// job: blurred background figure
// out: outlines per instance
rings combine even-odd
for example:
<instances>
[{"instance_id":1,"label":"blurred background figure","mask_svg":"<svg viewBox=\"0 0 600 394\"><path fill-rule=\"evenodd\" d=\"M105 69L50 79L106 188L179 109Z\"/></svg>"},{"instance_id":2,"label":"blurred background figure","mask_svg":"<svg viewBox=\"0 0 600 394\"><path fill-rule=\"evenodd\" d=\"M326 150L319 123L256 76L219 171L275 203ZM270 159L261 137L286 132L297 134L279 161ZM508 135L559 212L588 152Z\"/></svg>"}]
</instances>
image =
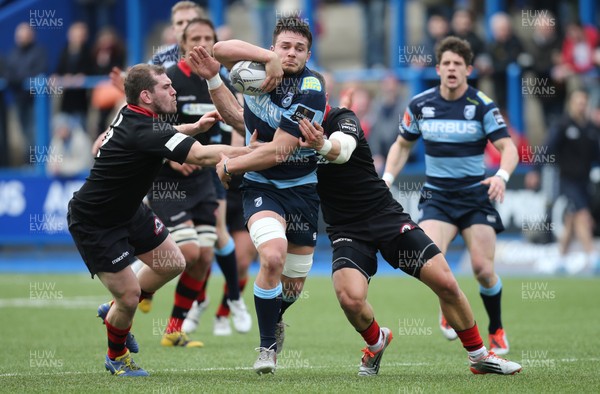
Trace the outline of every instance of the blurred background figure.
<instances>
[{"instance_id":1,"label":"blurred background figure","mask_svg":"<svg viewBox=\"0 0 600 394\"><path fill-rule=\"evenodd\" d=\"M78 88L83 82L83 78L93 72L93 66L90 49L88 45L88 30L86 25L81 22L75 22L69 27L67 35L67 44L62 50L56 70L56 75L62 77L62 83L65 87L60 106L60 112L67 114L73 118L80 125L85 127L86 125L88 106L88 90L84 88Z\"/></svg>"},{"instance_id":2,"label":"blurred background figure","mask_svg":"<svg viewBox=\"0 0 600 394\"><path fill-rule=\"evenodd\" d=\"M110 27L105 27L99 33L92 50L93 70L93 75L108 75L113 67L124 68L126 57L125 46L122 40L114 29ZM109 116L120 95L112 89L110 82L97 84L92 93L92 104L98 111L98 118L93 135L96 136L102 133L106 129Z\"/></svg>"},{"instance_id":3,"label":"blurred background figure","mask_svg":"<svg viewBox=\"0 0 600 394\"><path fill-rule=\"evenodd\" d=\"M494 89L494 100L497 106L502 110L506 110L507 98L507 77L506 72L510 64L517 61L518 57L523 53L523 47L520 40L514 35L509 14L500 11L492 16L490 22L493 39L487 46L487 53L489 56L489 61L486 65L487 69L483 69L482 72L491 75Z\"/></svg>"},{"instance_id":4,"label":"blurred background figure","mask_svg":"<svg viewBox=\"0 0 600 394\"><path fill-rule=\"evenodd\" d=\"M22 22L16 28L14 37L16 46L9 54L7 60L5 74L9 87L14 99L15 109L21 129L24 142L23 145L23 155L26 163L30 148L35 142L35 132L34 128L35 122L33 108L34 96L24 84L28 86L27 80L34 84L38 83L31 78L47 72L47 58L45 50L35 42L35 32L27 22Z\"/></svg>"},{"instance_id":5,"label":"blurred background figure","mask_svg":"<svg viewBox=\"0 0 600 394\"><path fill-rule=\"evenodd\" d=\"M563 82L555 78L554 72L556 67L560 63L561 39L559 34L555 16L547 10L541 10L535 21L532 34L524 41L524 45L530 58L529 63L531 64L530 69L534 74L534 78L552 88L552 94L544 95L540 95L538 98L541 104L544 118L542 121L545 131L551 124L555 124L563 111L565 96L565 86Z\"/></svg>"},{"instance_id":6,"label":"blurred background figure","mask_svg":"<svg viewBox=\"0 0 600 394\"><path fill-rule=\"evenodd\" d=\"M364 63L367 68L384 68L386 64L385 54L386 52L385 20L387 1L383 0L361 0L362 12L364 24L363 30L364 44Z\"/></svg>"},{"instance_id":7,"label":"blurred background figure","mask_svg":"<svg viewBox=\"0 0 600 394\"><path fill-rule=\"evenodd\" d=\"M419 53L415 53L413 65L421 67L434 67L436 62L435 55L435 49L437 44L448 35L450 30L448 20L441 14L434 13L429 18L427 22L427 29L425 38L420 47L424 56L419 56ZM436 84L435 82L432 86Z\"/></svg>"},{"instance_id":8,"label":"blurred background figure","mask_svg":"<svg viewBox=\"0 0 600 394\"><path fill-rule=\"evenodd\" d=\"M93 158L90 153L92 144L90 139L77 122L73 120L70 116L64 113L57 113L52 120L52 139L50 144L49 153L46 169L49 175L59 177L72 177L80 174L90 169L92 164Z\"/></svg>"},{"instance_id":9,"label":"blurred background figure","mask_svg":"<svg viewBox=\"0 0 600 394\"><path fill-rule=\"evenodd\" d=\"M255 25L258 45L264 48L269 48L272 44L272 34L276 24L276 0L253 0L252 3L257 22ZM221 33L217 35L222 40L226 40Z\"/></svg>"},{"instance_id":10,"label":"blurred background figure","mask_svg":"<svg viewBox=\"0 0 600 394\"><path fill-rule=\"evenodd\" d=\"M408 103L405 96L401 92L401 85L394 75L388 74L381 82L379 88L370 108L368 117L372 123L368 141L371 149L376 170L380 176L383 172L388 151L397 138L400 124L400 117L404 112L405 108Z\"/></svg>"},{"instance_id":11,"label":"blurred background figure","mask_svg":"<svg viewBox=\"0 0 600 394\"><path fill-rule=\"evenodd\" d=\"M593 235L594 221L591 215L590 174L593 165L600 165L600 147L599 136L587 113L588 97L587 91L577 89L572 92L568 101L567 112L561 120L551 129L547 145L547 155L555 155L555 162L558 167L559 175L560 194L567 199L567 209L564 219L564 228L559 240L560 261L558 263L560 269L570 273L577 273L586 266L573 266L567 256L573 237L579 241L586 255L586 263L597 269L600 263L598 251L594 248ZM526 186L530 188L539 188L539 168L528 174L525 180Z\"/></svg>"},{"instance_id":12,"label":"blurred background figure","mask_svg":"<svg viewBox=\"0 0 600 394\"><path fill-rule=\"evenodd\" d=\"M458 8L452 16L450 35L453 35L465 40L470 44L473 55L473 65L475 70L478 70L478 61L484 53L485 49L485 43L475 31L474 29L473 16L470 10L462 8ZM478 84L478 78L469 78L469 84L472 86L477 88Z\"/></svg>"}]
</instances>

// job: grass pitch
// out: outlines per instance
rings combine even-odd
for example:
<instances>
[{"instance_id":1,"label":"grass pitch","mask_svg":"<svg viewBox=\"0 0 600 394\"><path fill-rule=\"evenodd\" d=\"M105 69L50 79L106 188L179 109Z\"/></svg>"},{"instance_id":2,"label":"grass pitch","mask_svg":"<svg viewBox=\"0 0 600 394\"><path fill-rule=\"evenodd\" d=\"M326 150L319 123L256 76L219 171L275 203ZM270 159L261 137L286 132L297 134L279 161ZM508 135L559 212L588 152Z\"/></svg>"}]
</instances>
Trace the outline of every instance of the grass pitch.
<instances>
[{"instance_id":1,"label":"grass pitch","mask_svg":"<svg viewBox=\"0 0 600 394\"><path fill-rule=\"evenodd\" d=\"M212 336L212 323L222 287L222 278L214 274L209 287L211 303L207 313L202 316L200 329L192 337L206 343L203 349L162 348L159 342L170 312L174 288L173 282L157 293L153 310L148 314L137 313L133 329L142 350L134 359L152 375L147 378L116 378L104 370L103 361L106 348L105 328L95 314L97 304L108 300L108 294L97 279L92 281L87 275L21 275L5 274L0 277L0 336L2 355L0 362L0 392L20 393L47 392L199 393L204 392L234 393L275 392L295 393L348 392L416 393L427 392L540 392L600 392L600 359L598 338L600 323L600 280L596 278L503 278L504 323L512 349L507 358L522 363L523 371L515 376L473 375L468 368L466 355L459 341L449 342L443 338L437 325L437 301L432 292L419 282L405 276L374 277L369 296L379 324L392 328L394 339L383 358L379 377L359 378L357 373L363 341L347 322L336 301L329 277L310 276L300 300L286 314L287 329L285 347L278 360L276 375L258 376L250 369L257 355L254 349L258 343L256 320L250 334L219 337ZM487 346L487 319L474 279L465 277L458 280L471 303ZM252 293L247 291L244 297L254 319Z\"/></svg>"}]
</instances>

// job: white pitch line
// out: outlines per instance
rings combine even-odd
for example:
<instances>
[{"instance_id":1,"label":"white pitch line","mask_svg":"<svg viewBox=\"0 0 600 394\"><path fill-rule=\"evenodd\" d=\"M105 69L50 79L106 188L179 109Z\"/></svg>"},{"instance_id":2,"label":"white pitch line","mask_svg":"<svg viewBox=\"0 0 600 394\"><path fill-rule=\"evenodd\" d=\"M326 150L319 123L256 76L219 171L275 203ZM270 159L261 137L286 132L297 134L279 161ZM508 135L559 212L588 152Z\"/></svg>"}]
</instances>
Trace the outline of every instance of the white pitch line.
<instances>
[{"instance_id":1,"label":"white pitch line","mask_svg":"<svg viewBox=\"0 0 600 394\"><path fill-rule=\"evenodd\" d=\"M249 371L254 368L248 367L209 367L207 368L191 368L177 369L173 368L156 370L147 370L151 373L161 373L165 372L182 373L212 372L219 371ZM83 371L68 371L35 373L8 373L0 374L0 377L24 377L47 376L75 375L90 374L106 374L107 372L99 369L99 370L85 372ZM405 362L384 363L385 367L410 367L433 366L433 363L418 362L414 363ZM308 366L304 368L287 368L284 366L278 366L278 369L293 369L297 370L304 369L325 369L338 368L340 365L330 365L328 366ZM567 359L560 359L561 362L599 362L600 358L586 358L582 359L572 358ZM355 368L359 365L346 365L341 368Z\"/></svg>"},{"instance_id":2,"label":"white pitch line","mask_svg":"<svg viewBox=\"0 0 600 394\"><path fill-rule=\"evenodd\" d=\"M0 299L0 308L13 308L17 307L20 308L46 308L51 307L68 309L77 308L87 308L96 307L107 300L107 297L95 296L81 296L77 297L65 297L43 298L16 298Z\"/></svg>"}]
</instances>

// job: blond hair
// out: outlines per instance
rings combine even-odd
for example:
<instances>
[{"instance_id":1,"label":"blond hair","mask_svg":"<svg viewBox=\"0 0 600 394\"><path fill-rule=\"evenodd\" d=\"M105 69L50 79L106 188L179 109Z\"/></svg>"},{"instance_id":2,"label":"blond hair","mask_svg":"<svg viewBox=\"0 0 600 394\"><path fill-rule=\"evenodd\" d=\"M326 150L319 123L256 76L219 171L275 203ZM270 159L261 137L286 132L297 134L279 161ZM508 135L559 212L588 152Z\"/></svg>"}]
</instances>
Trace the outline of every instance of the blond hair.
<instances>
[{"instance_id":1,"label":"blond hair","mask_svg":"<svg viewBox=\"0 0 600 394\"><path fill-rule=\"evenodd\" d=\"M180 1L174 4L171 10L171 22L176 12L181 11L179 10L193 9L198 13L197 18L206 18L207 16L203 8L201 7L197 4L192 1L186 1L188 0L183 1Z\"/></svg>"}]
</instances>

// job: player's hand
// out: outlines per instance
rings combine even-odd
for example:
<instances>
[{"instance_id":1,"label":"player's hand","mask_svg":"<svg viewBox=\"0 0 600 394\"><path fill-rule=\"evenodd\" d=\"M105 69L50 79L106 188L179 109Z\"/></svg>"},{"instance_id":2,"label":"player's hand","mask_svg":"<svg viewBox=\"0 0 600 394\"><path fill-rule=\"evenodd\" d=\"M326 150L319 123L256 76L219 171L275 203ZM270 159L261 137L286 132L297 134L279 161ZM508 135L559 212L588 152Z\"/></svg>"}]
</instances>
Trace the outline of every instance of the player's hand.
<instances>
[{"instance_id":1,"label":"player's hand","mask_svg":"<svg viewBox=\"0 0 600 394\"><path fill-rule=\"evenodd\" d=\"M344 108L350 109L352 107L353 101L353 95L355 91L355 87L350 87L350 88L343 90L340 94L339 103L339 107Z\"/></svg>"},{"instance_id":2,"label":"player's hand","mask_svg":"<svg viewBox=\"0 0 600 394\"><path fill-rule=\"evenodd\" d=\"M229 189L229 183L231 180L231 176L226 174L224 170L224 164L226 160L230 159L222 153L220 155L221 159L218 164L217 162L216 169L217 173L222 184L225 189Z\"/></svg>"},{"instance_id":3,"label":"player's hand","mask_svg":"<svg viewBox=\"0 0 600 394\"><path fill-rule=\"evenodd\" d=\"M262 142L258 141L258 132L255 128L255 130L251 136L248 146L249 150L253 150L264 144L264 142Z\"/></svg>"},{"instance_id":4,"label":"player's hand","mask_svg":"<svg viewBox=\"0 0 600 394\"><path fill-rule=\"evenodd\" d=\"M216 109L205 114L196 122L195 126L201 133L207 131L213 127L218 121L223 121L223 119Z\"/></svg>"},{"instance_id":5,"label":"player's hand","mask_svg":"<svg viewBox=\"0 0 600 394\"><path fill-rule=\"evenodd\" d=\"M124 75L125 73L118 67L113 67L110 73L109 72L109 77L113 85L114 86L122 92L124 92L125 91L124 86Z\"/></svg>"},{"instance_id":6,"label":"player's hand","mask_svg":"<svg viewBox=\"0 0 600 394\"><path fill-rule=\"evenodd\" d=\"M317 123L311 124L311 122L304 118L299 121L299 127L304 139L299 138L299 145L302 147L311 148L317 151L323 147L324 141L324 131L321 125Z\"/></svg>"},{"instance_id":7,"label":"player's hand","mask_svg":"<svg viewBox=\"0 0 600 394\"><path fill-rule=\"evenodd\" d=\"M171 168L176 171L181 173L182 175L187 176L191 175L194 171L201 168L200 166L192 164L188 164L186 163L180 164L174 161L168 161Z\"/></svg>"},{"instance_id":8,"label":"player's hand","mask_svg":"<svg viewBox=\"0 0 600 394\"><path fill-rule=\"evenodd\" d=\"M186 61L194 73L205 79L209 79L213 77L218 74L221 66L219 62L206 51L207 50L200 46L195 46L188 54Z\"/></svg>"},{"instance_id":9,"label":"player's hand","mask_svg":"<svg viewBox=\"0 0 600 394\"><path fill-rule=\"evenodd\" d=\"M502 203L504 198L506 187L505 181L498 176L491 176L481 181L481 183L488 186L488 195L490 200L495 201Z\"/></svg>"},{"instance_id":10,"label":"player's hand","mask_svg":"<svg viewBox=\"0 0 600 394\"><path fill-rule=\"evenodd\" d=\"M265 65L266 76L265 80L261 86L261 90L265 92L269 92L276 88L281 82L283 77L283 69L279 57L273 51L269 61Z\"/></svg>"}]
</instances>

